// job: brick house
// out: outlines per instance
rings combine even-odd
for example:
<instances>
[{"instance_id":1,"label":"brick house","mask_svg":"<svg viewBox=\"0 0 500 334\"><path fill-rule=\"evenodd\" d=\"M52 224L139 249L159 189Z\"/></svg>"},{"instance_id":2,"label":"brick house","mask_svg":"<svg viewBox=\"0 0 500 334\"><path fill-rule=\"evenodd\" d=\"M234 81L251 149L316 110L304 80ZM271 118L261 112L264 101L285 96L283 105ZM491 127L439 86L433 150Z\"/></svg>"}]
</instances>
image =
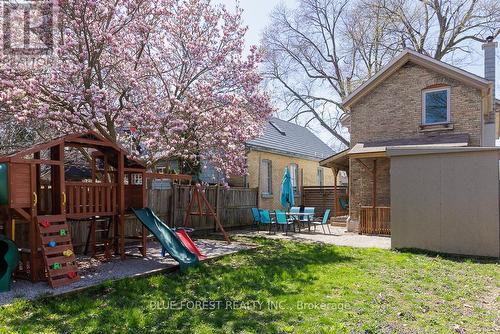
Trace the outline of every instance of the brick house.
<instances>
[{"instance_id":1,"label":"brick house","mask_svg":"<svg viewBox=\"0 0 500 334\"><path fill-rule=\"evenodd\" d=\"M248 142L246 146L247 150L247 156L248 174L243 177L235 177L230 179L229 184L233 186L239 186L259 189L258 207L272 210L281 208L279 197L282 178L285 166L289 168L294 186L296 203L300 204L302 186L321 186L333 183L333 174L330 168L320 167L319 161L331 155L334 151L320 139L305 127L273 117L271 117L267 123L262 135L255 139Z\"/></svg>"},{"instance_id":2,"label":"brick house","mask_svg":"<svg viewBox=\"0 0 500 334\"><path fill-rule=\"evenodd\" d=\"M349 129L351 141L350 148L321 161L319 165L332 168L335 174L340 170L347 171L349 176L349 198L350 202L348 230L372 234L393 234L393 245L396 232L399 241L404 237L398 233L410 225L409 212L415 207L416 212L426 211L410 203L403 207L390 207L414 195L411 189L400 191L401 185L412 177L403 170L396 169L409 164L396 163L405 156L407 161L418 156L418 164L428 158L429 164L422 163L423 169L429 168L420 181L405 185L411 188L426 184L428 193L433 196L425 176L439 173L442 177L453 174L452 166L443 165L443 161L455 158L466 166L469 159L484 159L477 155L496 155L495 140L498 136L499 118L494 110L499 101L494 99L495 57L496 42L491 41L483 46L485 53L485 79L476 75L411 50L406 50L343 100L343 106L349 111L342 121ZM463 249L458 246L442 245L442 240L437 240L433 246L423 246L414 240L404 243L404 247L415 247L442 251L483 255L487 253L495 255L499 253L498 238L494 238L491 250L481 251ZM495 195L497 203L490 201L496 216L484 218L492 223L484 230L498 234L498 188ZM440 196L449 192L452 198L451 185L441 185ZM435 224L453 224L446 220L446 212L439 211L444 218ZM434 194L436 203L442 203L443 199ZM413 233L421 233L421 229L416 228ZM458 184L461 180L451 180ZM497 180L498 184L498 165L497 161ZM398 218L395 222L396 211ZM395 192L399 197L395 199Z\"/></svg>"}]
</instances>

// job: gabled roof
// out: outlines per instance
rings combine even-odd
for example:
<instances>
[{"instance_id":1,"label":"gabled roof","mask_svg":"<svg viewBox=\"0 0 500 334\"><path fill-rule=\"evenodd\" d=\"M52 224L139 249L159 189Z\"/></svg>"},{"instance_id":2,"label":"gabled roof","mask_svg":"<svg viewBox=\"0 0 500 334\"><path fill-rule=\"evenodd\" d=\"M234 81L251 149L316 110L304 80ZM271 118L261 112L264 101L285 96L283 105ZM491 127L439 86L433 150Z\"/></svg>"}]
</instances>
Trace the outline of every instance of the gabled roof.
<instances>
[{"instance_id":1,"label":"gabled roof","mask_svg":"<svg viewBox=\"0 0 500 334\"><path fill-rule=\"evenodd\" d=\"M94 131L89 130L85 132L67 135L64 135L48 141L40 143L36 143L33 145L0 157L0 161L23 160L25 156L48 149L55 146L62 144L69 146L74 145L88 148L92 148L103 153L112 151L121 152L125 155L125 162L126 166L141 168L145 168L145 164L142 162L134 159L127 156L127 151L119 145L111 141ZM109 162L113 165L113 160Z\"/></svg>"},{"instance_id":2,"label":"gabled roof","mask_svg":"<svg viewBox=\"0 0 500 334\"><path fill-rule=\"evenodd\" d=\"M318 161L332 155L334 152L331 148L305 127L273 117L266 123L263 135L246 143L247 147L257 150L265 151L289 156L293 156Z\"/></svg>"},{"instance_id":3,"label":"gabled roof","mask_svg":"<svg viewBox=\"0 0 500 334\"><path fill-rule=\"evenodd\" d=\"M379 84L404 65L409 62L414 63L423 67L457 80L466 83L475 88L482 89L489 87L492 83L489 81L481 77L456 67L409 49L406 49L387 64L379 71L345 98L343 101L343 106L348 107L370 92Z\"/></svg>"}]
</instances>

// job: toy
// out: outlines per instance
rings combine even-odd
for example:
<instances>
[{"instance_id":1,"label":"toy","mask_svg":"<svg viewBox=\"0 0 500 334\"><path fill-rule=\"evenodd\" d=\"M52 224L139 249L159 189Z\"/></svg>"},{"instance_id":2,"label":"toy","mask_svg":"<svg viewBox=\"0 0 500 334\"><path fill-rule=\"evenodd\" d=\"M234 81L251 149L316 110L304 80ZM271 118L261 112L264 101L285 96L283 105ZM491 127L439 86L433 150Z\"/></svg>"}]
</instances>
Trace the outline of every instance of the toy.
<instances>
[{"instance_id":1,"label":"toy","mask_svg":"<svg viewBox=\"0 0 500 334\"><path fill-rule=\"evenodd\" d=\"M67 234L66 230L64 229L60 229L59 231L59 235L62 236L66 236Z\"/></svg>"},{"instance_id":2,"label":"toy","mask_svg":"<svg viewBox=\"0 0 500 334\"><path fill-rule=\"evenodd\" d=\"M59 263L55 263L52 265L52 269L57 270L57 269L61 269L61 264Z\"/></svg>"},{"instance_id":3,"label":"toy","mask_svg":"<svg viewBox=\"0 0 500 334\"><path fill-rule=\"evenodd\" d=\"M73 251L69 249L68 249L64 251L63 250L63 255L67 257L69 257L73 255Z\"/></svg>"},{"instance_id":4,"label":"toy","mask_svg":"<svg viewBox=\"0 0 500 334\"><path fill-rule=\"evenodd\" d=\"M56 247L57 243L55 241L51 241L48 243L48 247L52 247L50 248L55 247Z\"/></svg>"},{"instance_id":5,"label":"toy","mask_svg":"<svg viewBox=\"0 0 500 334\"><path fill-rule=\"evenodd\" d=\"M41 222L40 221L40 225L45 228L47 228L51 226L50 222L47 220L45 220Z\"/></svg>"},{"instance_id":6,"label":"toy","mask_svg":"<svg viewBox=\"0 0 500 334\"><path fill-rule=\"evenodd\" d=\"M73 279L77 277L77 273L75 272L70 272L67 274L68 278Z\"/></svg>"}]
</instances>

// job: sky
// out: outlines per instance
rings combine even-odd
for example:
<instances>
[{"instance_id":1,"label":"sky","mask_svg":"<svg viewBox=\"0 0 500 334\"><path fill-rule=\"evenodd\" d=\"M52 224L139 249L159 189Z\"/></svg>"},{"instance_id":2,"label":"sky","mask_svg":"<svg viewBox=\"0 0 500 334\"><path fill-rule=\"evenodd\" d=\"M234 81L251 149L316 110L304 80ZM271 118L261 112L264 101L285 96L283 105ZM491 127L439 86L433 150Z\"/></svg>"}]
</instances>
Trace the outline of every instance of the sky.
<instances>
[{"instance_id":1,"label":"sky","mask_svg":"<svg viewBox=\"0 0 500 334\"><path fill-rule=\"evenodd\" d=\"M244 10L243 15L244 24L248 26L248 31L246 37L246 48L248 49L250 45L259 45L262 32L270 22L270 15L272 11L278 4L283 3L292 6L296 3L296 0L239 0L240 7ZM473 44L472 53L465 59L460 59L460 67L466 70L482 77L484 75L483 70L483 52L481 48L481 43L478 42ZM336 146L332 136L325 131L318 127L314 127L315 133L329 145ZM496 96L500 99L500 46L497 50L496 92ZM236 0L214 0L215 3L221 3L226 5L230 9L235 7Z\"/></svg>"},{"instance_id":2,"label":"sky","mask_svg":"<svg viewBox=\"0 0 500 334\"><path fill-rule=\"evenodd\" d=\"M244 10L243 17L245 23L249 28L246 37L246 46L254 45L258 45L260 41L260 35L269 22L269 17L273 9L280 3L288 3L293 4L296 0L239 0L240 7ZM215 0L216 3L224 3L229 9L234 8L235 0Z\"/></svg>"}]
</instances>

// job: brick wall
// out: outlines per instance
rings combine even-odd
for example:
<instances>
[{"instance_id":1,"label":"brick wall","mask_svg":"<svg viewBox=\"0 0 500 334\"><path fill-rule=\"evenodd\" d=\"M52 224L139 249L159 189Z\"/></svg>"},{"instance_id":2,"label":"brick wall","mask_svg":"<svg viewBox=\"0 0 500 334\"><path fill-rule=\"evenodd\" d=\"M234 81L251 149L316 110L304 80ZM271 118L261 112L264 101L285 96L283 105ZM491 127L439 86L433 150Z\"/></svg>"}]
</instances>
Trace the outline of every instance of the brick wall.
<instances>
[{"instance_id":1,"label":"brick wall","mask_svg":"<svg viewBox=\"0 0 500 334\"><path fill-rule=\"evenodd\" d=\"M411 63L407 63L351 107L351 122L350 133L352 146L358 143L379 140L386 140L434 135L438 132L425 132L420 129L422 121L422 90L434 86L450 86L451 116L452 130L440 130L444 133L469 133L471 146L479 146L481 135L481 94L479 90L469 87L458 81L448 78L417 65ZM355 224L359 219L359 206L364 205L371 205L372 191L372 183L371 176L358 162L351 159L350 170L350 188L351 218ZM378 159L377 206L390 206L389 178L390 166L389 159ZM368 159L363 160L370 168L373 162Z\"/></svg>"},{"instance_id":2,"label":"brick wall","mask_svg":"<svg viewBox=\"0 0 500 334\"><path fill-rule=\"evenodd\" d=\"M469 133L471 146L479 146L481 134L481 95L479 90L469 87L458 81L448 78L417 65L408 63L380 84L372 91L351 107L351 127L350 131L352 144L368 141L393 139L409 137L429 136L429 132L423 132L418 128L422 121L422 90L437 85L445 85L450 87L451 109L451 121L453 125L453 130L445 130L445 133Z\"/></svg>"},{"instance_id":3,"label":"brick wall","mask_svg":"<svg viewBox=\"0 0 500 334\"><path fill-rule=\"evenodd\" d=\"M284 169L286 167L293 163L297 164L299 169L299 185L304 186L318 186L317 175L317 170L320 166L318 161L304 159L266 152L252 150L247 154L248 168L248 174L247 178L249 187L260 187L260 166L263 159L272 160L272 186L273 194L270 196L266 196L259 192L259 208L268 209L272 210L281 208L280 201L280 190ZM333 174L332 169L320 167L323 168L325 186L333 186ZM296 194L296 205L300 204L300 194Z\"/></svg>"}]
</instances>

